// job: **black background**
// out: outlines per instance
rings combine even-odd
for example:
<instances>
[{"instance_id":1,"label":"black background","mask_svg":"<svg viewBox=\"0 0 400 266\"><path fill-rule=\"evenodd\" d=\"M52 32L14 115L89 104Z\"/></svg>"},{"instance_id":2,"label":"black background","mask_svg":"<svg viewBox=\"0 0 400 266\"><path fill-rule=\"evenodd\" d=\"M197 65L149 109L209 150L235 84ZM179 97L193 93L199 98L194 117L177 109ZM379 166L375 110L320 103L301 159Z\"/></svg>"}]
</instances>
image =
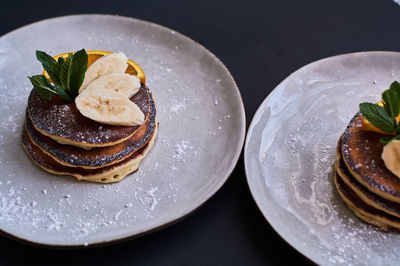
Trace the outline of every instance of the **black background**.
<instances>
[{"instance_id":1,"label":"black background","mask_svg":"<svg viewBox=\"0 0 400 266\"><path fill-rule=\"evenodd\" d=\"M213 0L180 1L176 0L154 1L145 0L137 1L106 1L102 0L92 1L16 1L0 1L0 35L30 23L47 18L64 15L92 13L115 14L143 19L163 25L188 36L206 47L224 62L236 80L244 101L248 126L257 108L274 87L291 73L304 65L328 56L359 51L384 50L397 51L400 47L400 7L391 0L308 0L221 1ZM170 227L135 240L106 247L77 250L52 250L28 246L0 236L0 265L16 264L66 265L277 265L293 262L300 264L312 264L309 260L298 253L276 234L266 221L253 201L246 182L242 155L233 173L221 190L196 212L184 220ZM48 36L37 36L44 39Z\"/></svg>"}]
</instances>

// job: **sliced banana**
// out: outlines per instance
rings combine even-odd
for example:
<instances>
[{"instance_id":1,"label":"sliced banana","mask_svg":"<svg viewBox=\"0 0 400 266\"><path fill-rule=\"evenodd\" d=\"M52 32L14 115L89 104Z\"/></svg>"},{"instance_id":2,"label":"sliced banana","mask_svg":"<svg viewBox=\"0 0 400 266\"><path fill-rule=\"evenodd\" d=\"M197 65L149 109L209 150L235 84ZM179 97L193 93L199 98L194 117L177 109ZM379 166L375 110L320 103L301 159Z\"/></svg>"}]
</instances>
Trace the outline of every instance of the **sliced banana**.
<instances>
[{"instance_id":1,"label":"sliced banana","mask_svg":"<svg viewBox=\"0 0 400 266\"><path fill-rule=\"evenodd\" d=\"M91 90L87 89L78 95L75 100L76 106L82 115L88 118L104 124L127 126L135 126L143 124L145 117L143 113L136 104L131 101L125 96L115 91L102 88L92 88Z\"/></svg>"},{"instance_id":2,"label":"sliced banana","mask_svg":"<svg viewBox=\"0 0 400 266\"><path fill-rule=\"evenodd\" d=\"M395 175L400 178L400 140L393 140L383 147L382 158L386 167Z\"/></svg>"},{"instance_id":3,"label":"sliced banana","mask_svg":"<svg viewBox=\"0 0 400 266\"><path fill-rule=\"evenodd\" d=\"M86 71L84 80L79 90L79 94L88 86L90 82L104 75L112 73L123 73L127 70L128 66L128 59L124 53L120 52L118 53L113 53L102 57L95 61Z\"/></svg>"},{"instance_id":4,"label":"sliced banana","mask_svg":"<svg viewBox=\"0 0 400 266\"><path fill-rule=\"evenodd\" d=\"M123 73L112 73L100 77L96 79L89 83L86 89L89 90L93 88L102 88L115 91L129 98L131 97L139 91L141 85L138 77L129 74Z\"/></svg>"}]
</instances>

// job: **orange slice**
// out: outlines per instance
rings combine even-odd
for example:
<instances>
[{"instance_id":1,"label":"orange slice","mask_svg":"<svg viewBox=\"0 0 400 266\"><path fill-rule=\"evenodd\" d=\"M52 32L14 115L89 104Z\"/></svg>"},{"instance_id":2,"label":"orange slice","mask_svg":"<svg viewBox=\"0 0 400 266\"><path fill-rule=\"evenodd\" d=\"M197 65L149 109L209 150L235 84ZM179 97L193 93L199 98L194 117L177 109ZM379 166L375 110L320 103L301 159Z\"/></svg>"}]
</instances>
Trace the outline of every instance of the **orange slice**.
<instances>
[{"instance_id":1,"label":"orange slice","mask_svg":"<svg viewBox=\"0 0 400 266\"><path fill-rule=\"evenodd\" d=\"M140 79L141 83L145 83L145 75L143 71L139 65L135 62L131 60L128 60L128 67L126 73L137 76ZM88 55L88 67L94 62L101 57L105 55L111 54L113 52L101 51L86 51ZM65 59L67 58L69 53L65 53L52 57L57 61L59 57L63 57ZM49 80L51 79L45 70L43 70L43 75Z\"/></svg>"},{"instance_id":2,"label":"orange slice","mask_svg":"<svg viewBox=\"0 0 400 266\"><path fill-rule=\"evenodd\" d=\"M362 127L361 127L363 131L372 131L383 134L390 135L396 135L395 133L391 133L385 132L381 130L373 125L365 118L363 118L363 120ZM376 105L383 106L383 101L381 101L375 104L378 104ZM400 120L400 115L396 117L397 122L399 122Z\"/></svg>"}]
</instances>

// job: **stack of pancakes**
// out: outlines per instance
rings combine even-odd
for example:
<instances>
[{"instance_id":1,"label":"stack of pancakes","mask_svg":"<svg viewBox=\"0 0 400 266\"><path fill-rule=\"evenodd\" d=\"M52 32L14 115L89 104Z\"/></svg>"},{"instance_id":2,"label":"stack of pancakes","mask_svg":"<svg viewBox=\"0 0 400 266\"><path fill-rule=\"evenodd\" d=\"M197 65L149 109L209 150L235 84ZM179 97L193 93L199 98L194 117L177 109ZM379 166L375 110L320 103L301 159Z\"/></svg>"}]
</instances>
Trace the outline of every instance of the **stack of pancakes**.
<instances>
[{"instance_id":1,"label":"stack of pancakes","mask_svg":"<svg viewBox=\"0 0 400 266\"><path fill-rule=\"evenodd\" d=\"M152 94L143 82L139 91L129 99L136 104L146 116L143 124L139 126L118 126L101 124L83 116L73 103L66 104L58 95L49 100L43 100L33 88L31 92L28 101L25 123L22 134L22 144L29 157L39 166L49 172L62 175L71 175L81 180L105 183L116 182L138 169L139 164L144 158L152 147L157 136L158 124L156 118L156 109ZM128 67L128 73L135 71Z\"/></svg>"},{"instance_id":2,"label":"stack of pancakes","mask_svg":"<svg viewBox=\"0 0 400 266\"><path fill-rule=\"evenodd\" d=\"M366 222L384 229L400 229L400 179L393 174L386 168L381 156L383 150L383 146L379 141L384 135L371 131L367 132L362 130L363 116L359 113L354 116L338 142L337 149L337 158L335 166L336 171L334 179L339 194L347 205L351 208L358 217Z\"/></svg>"}]
</instances>

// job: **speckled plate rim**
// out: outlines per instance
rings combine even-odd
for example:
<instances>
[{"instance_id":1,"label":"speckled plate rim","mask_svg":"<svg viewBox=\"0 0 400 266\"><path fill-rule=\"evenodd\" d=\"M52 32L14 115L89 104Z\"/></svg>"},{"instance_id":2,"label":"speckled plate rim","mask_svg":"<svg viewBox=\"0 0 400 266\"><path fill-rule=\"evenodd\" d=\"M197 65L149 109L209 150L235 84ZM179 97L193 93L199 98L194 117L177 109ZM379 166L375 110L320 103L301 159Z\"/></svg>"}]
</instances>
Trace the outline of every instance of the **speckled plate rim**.
<instances>
[{"instance_id":1,"label":"speckled plate rim","mask_svg":"<svg viewBox=\"0 0 400 266\"><path fill-rule=\"evenodd\" d=\"M318 263L315 258L314 258L301 248L299 244L298 246L285 231L281 229L279 223L271 222L270 215L274 215L264 208L264 200L262 188L264 185L260 179L256 178L251 174L249 172L249 160L250 162L248 146L253 134L253 131L259 120L266 108L267 104L274 95L279 87L285 82L293 77L299 72L313 65L334 59L345 57L359 56L366 54L399 54L399 52L391 51L365 51L361 52L358 52L342 54L324 58L312 62L300 68L293 72L276 86L263 101L253 117L247 132L244 148L244 164L247 183L253 198L257 206L263 215L267 222L282 239L286 241L286 243L298 252L314 263Z\"/></svg>"},{"instance_id":2,"label":"speckled plate rim","mask_svg":"<svg viewBox=\"0 0 400 266\"><path fill-rule=\"evenodd\" d=\"M35 246L50 248L83 248L103 246L130 240L164 228L174 224L187 217L202 206L204 204L224 185L236 166L238 161L244 144L246 131L246 121L244 104L241 95L240 91L232 75L222 61L202 45L188 37L176 31L161 25L148 21L124 16L105 14L76 14L64 16L54 17L30 23L0 36L0 40L9 35L25 29L31 26L50 22L55 20L76 17L94 17L96 16L114 18L126 21L138 22L148 24L161 30L170 32L174 31L176 36L191 43L195 47L204 51L211 59L215 61L217 65L221 67L234 86L232 88L232 93L230 97L238 99L240 104L240 115L237 119L240 123L240 128L237 129L240 141L235 145L237 145L235 153L224 175L220 179L219 183L214 188L204 195L202 199L192 203L189 208L175 212L174 217L145 228L134 233L127 233L118 237L112 237L98 242L92 243L88 246L82 245L57 245L32 241L7 232L0 228L0 234L17 241Z\"/></svg>"}]
</instances>

